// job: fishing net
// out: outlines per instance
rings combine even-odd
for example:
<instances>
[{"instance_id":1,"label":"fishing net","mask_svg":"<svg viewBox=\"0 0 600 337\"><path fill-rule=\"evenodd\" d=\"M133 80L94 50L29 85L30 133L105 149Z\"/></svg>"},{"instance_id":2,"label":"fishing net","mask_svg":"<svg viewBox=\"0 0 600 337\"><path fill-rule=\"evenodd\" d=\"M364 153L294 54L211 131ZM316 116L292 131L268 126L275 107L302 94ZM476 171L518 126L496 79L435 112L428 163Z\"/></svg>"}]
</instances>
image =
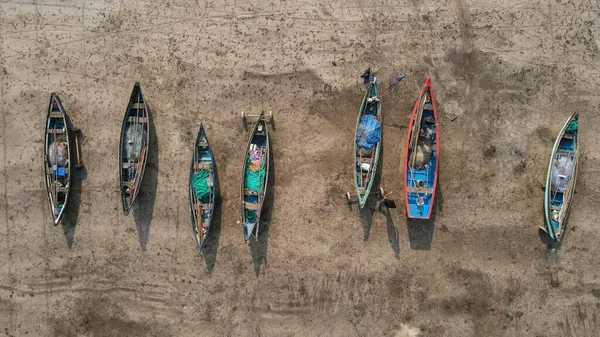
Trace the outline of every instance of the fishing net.
<instances>
[{"instance_id":1,"label":"fishing net","mask_svg":"<svg viewBox=\"0 0 600 337\"><path fill-rule=\"evenodd\" d=\"M578 129L578 121L573 119L566 129L566 132L569 133L573 133L577 131Z\"/></svg>"},{"instance_id":2,"label":"fishing net","mask_svg":"<svg viewBox=\"0 0 600 337\"><path fill-rule=\"evenodd\" d=\"M66 166L68 162L68 152L67 143L61 140L57 140L50 145L48 151L48 158L52 166L53 165L62 166Z\"/></svg>"},{"instance_id":3,"label":"fishing net","mask_svg":"<svg viewBox=\"0 0 600 337\"><path fill-rule=\"evenodd\" d=\"M552 181L551 179L552 188L557 191L563 193L566 191L568 183L572 175L574 166L574 162L572 157L566 156L561 156L555 160L552 169Z\"/></svg>"},{"instance_id":4,"label":"fishing net","mask_svg":"<svg viewBox=\"0 0 600 337\"><path fill-rule=\"evenodd\" d=\"M260 166L257 166L257 162L252 160L252 155L247 160L247 167L250 170L246 170L245 183L245 188L256 192L261 193L263 189L266 172L265 167L266 161L263 157L260 162Z\"/></svg>"},{"instance_id":5,"label":"fishing net","mask_svg":"<svg viewBox=\"0 0 600 337\"><path fill-rule=\"evenodd\" d=\"M419 141L416 150L412 151L409 163L413 168L420 169L424 169L426 165L427 165L432 154L432 149L430 144L426 141Z\"/></svg>"},{"instance_id":6,"label":"fishing net","mask_svg":"<svg viewBox=\"0 0 600 337\"><path fill-rule=\"evenodd\" d=\"M356 142L358 146L363 148L370 149L381 140L381 133L380 124L376 116L368 114L364 116L359 124L356 136Z\"/></svg>"},{"instance_id":7,"label":"fishing net","mask_svg":"<svg viewBox=\"0 0 600 337\"><path fill-rule=\"evenodd\" d=\"M210 173L203 169L193 174L192 183L194 190L197 199L204 203L208 203L210 198L210 188L208 180Z\"/></svg>"}]
</instances>

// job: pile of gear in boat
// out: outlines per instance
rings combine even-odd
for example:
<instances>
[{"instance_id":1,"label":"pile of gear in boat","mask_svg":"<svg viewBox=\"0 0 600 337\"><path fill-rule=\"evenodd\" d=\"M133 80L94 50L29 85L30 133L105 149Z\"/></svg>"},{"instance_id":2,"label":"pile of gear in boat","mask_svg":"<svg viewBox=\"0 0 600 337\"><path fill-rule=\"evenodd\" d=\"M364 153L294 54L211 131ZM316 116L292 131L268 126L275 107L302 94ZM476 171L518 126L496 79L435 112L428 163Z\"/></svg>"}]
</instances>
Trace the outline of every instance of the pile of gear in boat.
<instances>
[{"instance_id":1,"label":"pile of gear in boat","mask_svg":"<svg viewBox=\"0 0 600 337\"><path fill-rule=\"evenodd\" d=\"M379 101L379 97L373 96L367 99L367 104L368 106L365 113L360 122L358 127L358 131L356 135L357 154L362 157L371 157L374 146L381 140L381 129L380 122L378 119L376 105ZM366 163L362 163L360 168L364 171L370 171L370 165Z\"/></svg>"},{"instance_id":2,"label":"pile of gear in boat","mask_svg":"<svg viewBox=\"0 0 600 337\"><path fill-rule=\"evenodd\" d=\"M414 136L418 137L417 138L415 147L413 143L410 148L414 148L410 156L409 165L415 169L421 170L426 168L429 162L430 158L432 154L432 143L435 136L433 129L428 127L422 127L421 120L416 120L414 125L418 127L417 132ZM431 104L431 99L429 95L427 95L424 104Z\"/></svg>"},{"instance_id":3,"label":"pile of gear in boat","mask_svg":"<svg viewBox=\"0 0 600 337\"><path fill-rule=\"evenodd\" d=\"M260 194L263 189L264 179L266 172L265 167L266 161L263 155L263 148L258 148L255 144L251 144L250 149L250 155L247 160L246 164L249 170L247 171L245 181L245 188L252 191L256 192Z\"/></svg>"}]
</instances>

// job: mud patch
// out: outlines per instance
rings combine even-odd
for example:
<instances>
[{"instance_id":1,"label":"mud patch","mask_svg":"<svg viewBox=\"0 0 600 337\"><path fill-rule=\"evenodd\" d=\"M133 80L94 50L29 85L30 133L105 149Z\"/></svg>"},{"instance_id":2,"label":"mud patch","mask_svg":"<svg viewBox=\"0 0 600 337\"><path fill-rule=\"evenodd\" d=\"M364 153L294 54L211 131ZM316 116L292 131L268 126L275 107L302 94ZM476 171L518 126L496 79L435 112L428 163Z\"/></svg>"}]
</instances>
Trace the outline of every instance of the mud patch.
<instances>
[{"instance_id":1,"label":"mud patch","mask_svg":"<svg viewBox=\"0 0 600 337\"><path fill-rule=\"evenodd\" d=\"M131 319L123 307L104 297L95 297L93 298L83 298L78 300L72 310L70 315L66 317L52 319L52 332L54 337L67 337L90 336L104 337L119 336L141 337L150 336L173 336L168 329L155 323L141 322L137 322Z\"/></svg>"}]
</instances>

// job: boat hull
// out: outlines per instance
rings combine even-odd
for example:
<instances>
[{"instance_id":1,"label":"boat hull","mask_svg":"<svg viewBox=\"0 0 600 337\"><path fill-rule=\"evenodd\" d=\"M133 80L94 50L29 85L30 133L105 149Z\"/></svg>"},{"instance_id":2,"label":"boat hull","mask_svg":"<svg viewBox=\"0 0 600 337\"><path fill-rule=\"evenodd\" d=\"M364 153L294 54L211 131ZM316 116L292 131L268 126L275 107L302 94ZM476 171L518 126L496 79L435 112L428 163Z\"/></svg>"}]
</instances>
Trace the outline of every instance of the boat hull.
<instances>
[{"instance_id":1,"label":"boat hull","mask_svg":"<svg viewBox=\"0 0 600 337\"><path fill-rule=\"evenodd\" d=\"M58 225L62 219L68 204L69 195L71 188L72 166L71 159L71 134L69 128L67 116L58 96L52 93L50 99L48 110L45 132L44 150L45 176L47 194L54 225Z\"/></svg>"},{"instance_id":2,"label":"boat hull","mask_svg":"<svg viewBox=\"0 0 600 337\"><path fill-rule=\"evenodd\" d=\"M545 191L544 205L545 231L554 243L560 243L563 239L566 228L575 189L578 167L578 113L573 113L563 126L554 144L549 163L546 180Z\"/></svg>"},{"instance_id":3,"label":"boat hull","mask_svg":"<svg viewBox=\"0 0 600 337\"><path fill-rule=\"evenodd\" d=\"M119 185L124 215L128 215L139 192L147 161L147 157L149 148L149 126L150 122L147 104L143 96L141 89L140 84L136 82L133 89L125 114L122 125L119 152Z\"/></svg>"},{"instance_id":4,"label":"boat hull","mask_svg":"<svg viewBox=\"0 0 600 337\"><path fill-rule=\"evenodd\" d=\"M440 149L438 119L433 90L431 83L431 78L427 78L411 114L408 127L403 167L404 171L404 193L407 217L414 219L430 219L434 206L438 180Z\"/></svg>"},{"instance_id":5,"label":"boat hull","mask_svg":"<svg viewBox=\"0 0 600 337\"><path fill-rule=\"evenodd\" d=\"M203 125L201 123L194 146L190 168L188 191L192 230L198 253L201 254L208 237L213 219L217 188L216 185L214 159L211 146L205 133Z\"/></svg>"},{"instance_id":6,"label":"boat hull","mask_svg":"<svg viewBox=\"0 0 600 337\"><path fill-rule=\"evenodd\" d=\"M261 113L257 122L254 126L248 141L244 158L244 162L241 181L241 221L244 232L244 240L247 241L252 237L258 239L260 227L260 222L268 181L270 157L270 147L269 136L265 119L264 113Z\"/></svg>"},{"instance_id":7,"label":"boat hull","mask_svg":"<svg viewBox=\"0 0 600 337\"><path fill-rule=\"evenodd\" d=\"M363 209L370 194L376 173L378 164L381 144L381 127L380 123L382 118L381 103L379 100L379 92L376 80L369 85L361 104L357 119L354 143L353 176L359 207ZM365 131L361 126L361 123L369 122L364 118L370 118L374 124L375 119L379 125L379 140L373 144L366 142L362 142L361 134ZM372 145L371 149L360 145ZM377 100L370 101L373 97Z\"/></svg>"}]
</instances>

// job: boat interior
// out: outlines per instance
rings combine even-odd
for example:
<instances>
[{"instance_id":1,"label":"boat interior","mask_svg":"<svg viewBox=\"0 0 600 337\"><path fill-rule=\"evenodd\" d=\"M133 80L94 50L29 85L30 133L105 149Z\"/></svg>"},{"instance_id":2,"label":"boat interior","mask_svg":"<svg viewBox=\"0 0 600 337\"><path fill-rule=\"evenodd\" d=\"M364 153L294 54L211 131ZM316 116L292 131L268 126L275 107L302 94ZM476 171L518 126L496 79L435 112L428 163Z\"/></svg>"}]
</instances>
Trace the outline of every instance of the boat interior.
<instances>
[{"instance_id":1,"label":"boat interior","mask_svg":"<svg viewBox=\"0 0 600 337\"><path fill-rule=\"evenodd\" d=\"M409 210L411 217L421 218L427 216L431 207L432 195L435 182L436 167L437 163L436 142L436 124L428 87L425 92L421 106L415 119L409 147L409 160L407 170L407 180L406 184Z\"/></svg>"},{"instance_id":2,"label":"boat interior","mask_svg":"<svg viewBox=\"0 0 600 337\"><path fill-rule=\"evenodd\" d=\"M67 131L64 116L53 97L47 128L47 148L48 163L47 172L53 210L53 215L56 220L61 214L67 200L67 194L69 182L70 167Z\"/></svg>"},{"instance_id":3,"label":"boat interior","mask_svg":"<svg viewBox=\"0 0 600 337\"><path fill-rule=\"evenodd\" d=\"M561 138L557 149L553 159L553 170L552 175L557 174L557 177L551 176L551 185L549 205L550 209L551 221L555 233L560 236L562 229L562 221L565 217L563 206L567 206L573 192L572 175L574 170L576 149L577 131L566 130Z\"/></svg>"}]
</instances>

